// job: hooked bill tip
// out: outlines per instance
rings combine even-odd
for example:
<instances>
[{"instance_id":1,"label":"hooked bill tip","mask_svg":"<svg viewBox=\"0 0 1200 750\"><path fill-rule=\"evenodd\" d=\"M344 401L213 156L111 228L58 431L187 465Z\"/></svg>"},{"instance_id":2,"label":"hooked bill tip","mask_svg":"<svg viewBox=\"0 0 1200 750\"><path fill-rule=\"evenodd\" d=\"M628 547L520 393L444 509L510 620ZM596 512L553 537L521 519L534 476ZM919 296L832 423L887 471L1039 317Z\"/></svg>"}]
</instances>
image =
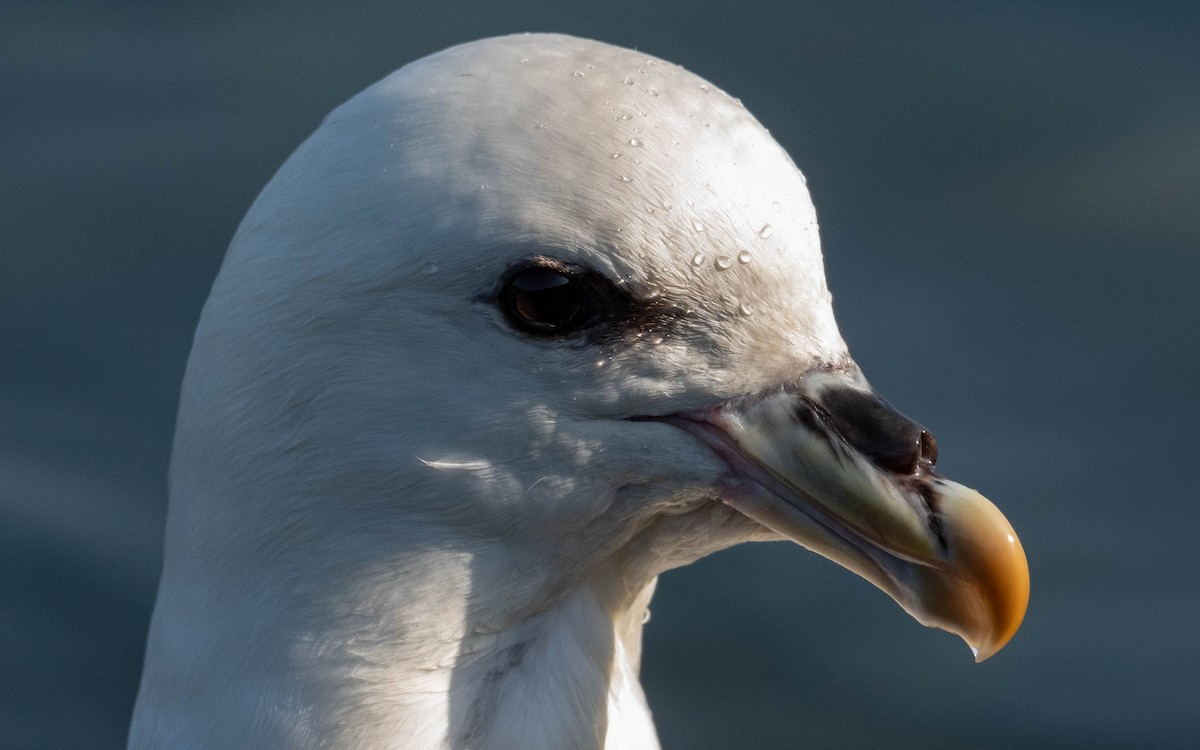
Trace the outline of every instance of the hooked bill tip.
<instances>
[{"instance_id":1,"label":"hooked bill tip","mask_svg":"<svg viewBox=\"0 0 1200 750\"><path fill-rule=\"evenodd\" d=\"M1008 643L1022 623L1027 608L1030 586L1028 564L1021 544L1013 528L998 508L976 491L948 482L941 489L937 511L946 537L951 572L959 580L957 598L973 600L967 608L932 601L935 610L946 604L936 625L961 635L971 648L977 663L990 658Z\"/></svg>"}]
</instances>

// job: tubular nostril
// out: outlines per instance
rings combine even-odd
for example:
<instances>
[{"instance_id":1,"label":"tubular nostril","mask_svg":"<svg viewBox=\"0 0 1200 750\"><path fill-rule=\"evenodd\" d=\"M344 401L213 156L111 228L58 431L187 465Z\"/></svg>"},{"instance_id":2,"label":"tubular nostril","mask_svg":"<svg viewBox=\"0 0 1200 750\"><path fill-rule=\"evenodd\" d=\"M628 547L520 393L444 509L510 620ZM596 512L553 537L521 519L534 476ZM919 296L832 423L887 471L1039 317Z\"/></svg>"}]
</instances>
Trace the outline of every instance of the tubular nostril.
<instances>
[{"instance_id":1,"label":"tubular nostril","mask_svg":"<svg viewBox=\"0 0 1200 750\"><path fill-rule=\"evenodd\" d=\"M936 465L938 454L937 439L930 433L923 430L921 434L920 443L920 462L931 467Z\"/></svg>"},{"instance_id":2,"label":"tubular nostril","mask_svg":"<svg viewBox=\"0 0 1200 750\"><path fill-rule=\"evenodd\" d=\"M934 465L937 454L936 440L917 423L907 418L875 393L851 387L832 387L821 391L819 402L830 424L844 440L879 466L900 474L914 474L922 464Z\"/></svg>"}]
</instances>

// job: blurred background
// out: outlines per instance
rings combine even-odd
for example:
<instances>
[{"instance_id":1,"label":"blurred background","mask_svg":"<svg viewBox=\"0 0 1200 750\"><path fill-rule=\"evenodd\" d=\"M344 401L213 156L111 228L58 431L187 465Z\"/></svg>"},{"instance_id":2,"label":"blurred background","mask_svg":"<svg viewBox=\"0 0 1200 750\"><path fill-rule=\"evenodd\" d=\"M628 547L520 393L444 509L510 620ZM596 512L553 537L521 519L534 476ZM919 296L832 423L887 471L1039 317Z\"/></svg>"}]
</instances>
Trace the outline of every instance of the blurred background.
<instances>
[{"instance_id":1,"label":"blurred background","mask_svg":"<svg viewBox=\"0 0 1200 750\"><path fill-rule=\"evenodd\" d=\"M591 2L338 2L6 2L0 21L0 747L114 748L123 746L160 564L167 466L177 393L197 316L232 232L261 185L332 107L406 62L458 42L519 31L561 31L629 46L683 65L743 99L807 174L821 220L828 271L843 335L876 388L939 436L944 471L996 500L1021 534L1032 566L1033 594L1025 625L1005 651L981 666L953 636L924 629L862 580L799 548L780 544L734 549L663 577L647 633L644 679L665 748L1011 747L1194 747L1200 720L1200 510L1195 489L1200 362L1200 5L1189 2Z\"/></svg>"}]
</instances>

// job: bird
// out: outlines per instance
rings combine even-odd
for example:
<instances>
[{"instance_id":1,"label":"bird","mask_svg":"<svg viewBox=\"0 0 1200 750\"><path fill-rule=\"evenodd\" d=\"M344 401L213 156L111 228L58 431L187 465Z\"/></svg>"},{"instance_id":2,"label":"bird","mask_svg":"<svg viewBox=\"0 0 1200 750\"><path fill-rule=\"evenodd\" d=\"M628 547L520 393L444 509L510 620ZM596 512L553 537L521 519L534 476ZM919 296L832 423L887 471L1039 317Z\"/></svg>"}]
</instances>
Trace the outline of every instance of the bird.
<instances>
[{"instance_id":1,"label":"bird","mask_svg":"<svg viewBox=\"0 0 1200 750\"><path fill-rule=\"evenodd\" d=\"M129 748L646 749L660 746L639 677L643 625L659 574L741 542L791 540L868 579L921 622L962 636L980 661L1004 647L1023 621L1029 593L1028 563L1012 526L988 499L938 474L936 439L875 392L850 354L835 322L814 207L801 171L738 99L679 66L640 52L561 34L521 34L465 43L410 63L334 109L270 180L239 225L202 311L182 386L170 470L163 567L129 739Z\"/></svg>"}]
</instances>

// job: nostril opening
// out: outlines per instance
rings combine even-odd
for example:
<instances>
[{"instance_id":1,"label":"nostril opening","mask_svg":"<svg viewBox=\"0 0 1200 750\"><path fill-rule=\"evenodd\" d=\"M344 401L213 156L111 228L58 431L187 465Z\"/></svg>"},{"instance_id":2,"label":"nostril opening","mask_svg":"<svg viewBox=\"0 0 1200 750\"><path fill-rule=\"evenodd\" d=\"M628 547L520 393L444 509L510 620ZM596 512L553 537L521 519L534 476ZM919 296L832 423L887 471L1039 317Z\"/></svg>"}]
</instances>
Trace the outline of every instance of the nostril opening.
<instances>
[{"instance_id":1,"label":"nostril opening","mask_svg":"<svg viewBox=\"0 0 1200 750\"><path fill-rule=\"evenodd\" d=\"M938 454L938 448L936 439L929 431L922 430L920 440L920 463L931 467L936 465Z\"/></svg>"}]
</instances>

